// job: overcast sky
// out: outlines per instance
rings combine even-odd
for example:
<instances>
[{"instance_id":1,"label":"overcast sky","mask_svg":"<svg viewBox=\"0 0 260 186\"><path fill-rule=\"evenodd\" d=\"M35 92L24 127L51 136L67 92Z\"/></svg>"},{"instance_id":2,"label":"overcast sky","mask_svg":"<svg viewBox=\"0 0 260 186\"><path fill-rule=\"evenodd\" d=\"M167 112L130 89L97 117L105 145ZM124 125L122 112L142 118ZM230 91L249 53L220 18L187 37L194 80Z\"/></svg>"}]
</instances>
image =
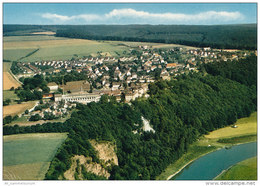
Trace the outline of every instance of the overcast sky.
<instances>
[{"instance_id":1,"label":"overcast sky","mask_svg":"<svg viewBox=\"0 0 260 186\"><path fill-rule=\"evenodd\" d=\"M154 24L168 24L203 25L226 24L256 23L257 17L257 7L256 3L177 3L3 3L3 23L6 24L82 24Z\"/></svg>"}]
</instances>

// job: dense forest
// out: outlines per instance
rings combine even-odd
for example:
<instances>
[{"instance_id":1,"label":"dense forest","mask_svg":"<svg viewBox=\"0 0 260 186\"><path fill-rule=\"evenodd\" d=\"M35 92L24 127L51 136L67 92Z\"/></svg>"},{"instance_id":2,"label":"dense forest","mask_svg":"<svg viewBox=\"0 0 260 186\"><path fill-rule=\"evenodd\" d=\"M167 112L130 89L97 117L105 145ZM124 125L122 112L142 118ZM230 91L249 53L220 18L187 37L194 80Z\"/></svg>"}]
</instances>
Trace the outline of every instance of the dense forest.
<instances>
[{"instance_id":1,"label":"dense forest","mask_svg":"<svg viewBox=\"0 0 260 186\"><path fill-rule=\"evenodd\" d=\"M100 102L96 103L93 102L87 105L77 104L77 111L73 112L70 119L63 123L51 123L29 127L9 126L4 126L3 131L4 135L19 133L42 132L68 132L68 137L64 143L60 148L53 159L46 175L45 179L53 179L64 178L63 174L71 165L71 158L75 155L84 155L92 158L93 162L100 162L95 152L88 139L102 140L109 141L116 145L119 164L118 166L114 165L109 170L111 175L109 179L114 180L145 180L154 179L158 175L171 163L178 159L198 137L211 131L234 123L239 118L248 116L257 109L257 94L256 90L257 74L257 61L256 56L251 56L238 62L234 61L228 63L224 62L202 65L198 73L191 73L187 75L178 76L177 80L165 81L159 80L149 85L149 92L150 96L148 99L142 98L133 101L131 105L124 103L117 103L114 97L102 96ZM155 132L146 132L141 129L143 125L141 116L147 119ZM88 176L86 175L85 179L101 179L94 175ZM139 131L135 134L133 131Z\"/></svg>"},{"instance_id":2,"label":"dense forest","mask_svg":"<svg viewBox=\"0 0 260 186\"><path fill-rule=\"evenodd\" d=\"M251 24L247 25L221 25L207 26L197 25L199 26L191 25L111 25L95 25L75 26L71 26L65 29L58 29L56 35L58 37L64 37L77 38L99 40L133 41L144 42L166 43L170 43L186 45L200 47L204 47L209 46L213 48L219 48L223 49L226 48L249 49L256 49L256 39L257 33L255 24Z\"/></svg>"},{"instance_id":3,"label":"dense forest","mask_svg":"<svg viewBox=\"0 0 260 186\"><path fill-rule=\"evenodd\" d=\"M220 48L253 49L257 48L257 24L241 24L239 25L163 25L4 25L3 30L4 36L17 35L30 35L30 33L37 31L55 31L57 37L65 37L98 40L134 41L143 42L169 43L180 44L199 47L209 46L213 48Z\"/></svg>"}]
</instances>

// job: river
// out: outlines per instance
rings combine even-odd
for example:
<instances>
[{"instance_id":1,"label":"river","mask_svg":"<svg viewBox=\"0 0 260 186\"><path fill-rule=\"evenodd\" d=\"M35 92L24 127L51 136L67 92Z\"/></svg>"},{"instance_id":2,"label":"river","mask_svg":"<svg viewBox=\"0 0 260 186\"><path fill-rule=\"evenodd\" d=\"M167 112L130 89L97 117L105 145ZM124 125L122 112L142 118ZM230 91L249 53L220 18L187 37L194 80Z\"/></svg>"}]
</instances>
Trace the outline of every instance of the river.
<instances>
[{"instance_id":1,"label":"river","mask_svg":"<svg viewBox=\"0 0 260 186\"><path fill-rule=\"evenodd\" d=\"M233 146L229 149L224 148L213 152L201 157L186 167L178 174L171 179L173 180L212 180L224 170L228 169L231 166L239 162L257 155L257 144L256 142L252 142L250 143L242 144Z\"/></svg>"}]
</instances>

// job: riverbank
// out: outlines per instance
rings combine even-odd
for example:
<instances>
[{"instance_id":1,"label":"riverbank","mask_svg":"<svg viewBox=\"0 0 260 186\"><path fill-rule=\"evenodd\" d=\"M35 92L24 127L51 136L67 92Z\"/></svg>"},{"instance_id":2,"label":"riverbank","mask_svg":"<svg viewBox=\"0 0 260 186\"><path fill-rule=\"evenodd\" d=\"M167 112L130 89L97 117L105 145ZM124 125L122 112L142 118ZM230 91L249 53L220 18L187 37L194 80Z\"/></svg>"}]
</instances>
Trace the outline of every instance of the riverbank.
<instances>
[{"instance_id":1,"label":"riverbank","mask_svg":"<svg viewBox=\"0 0 260 186\"><path fill-rule=\"evenodd\" d=\"M255 157L247 159L236 164L221 172L221 174L220 174L213 179L216 180L257 180L257 158L255 155Z\"/></svg>"},{"instance_id":2,"label":"riverbank","mask_svg":"<svg viewBox=\"0 0 260 186\"><path fill-rule=\"evenodd\" d=\"M168 166L156 179L159 180L168 180L172 178L192 162L201 157L207 154L222 148L229 147L235 145L251 142L253 142L257 140L257 112L255 112L250 115L250 117L244 118L239 119L235 124L238 128L233 128L230 126L220 129L216 130L212 132L206 137L204 136L197 140L197 141L190 145L188 151L180 158L174 163ZM243 127L244 129L248 129L247 131L243 130L238 131L239 127ZM225 137L223 139L219 134L225 134ZM218 138L212 138L213 133ZM228 131L229 136L225 131ZM231 127L234 130L230 130ZM256 130L252 130L253 127Z\"/></svg>"}]
</instances>

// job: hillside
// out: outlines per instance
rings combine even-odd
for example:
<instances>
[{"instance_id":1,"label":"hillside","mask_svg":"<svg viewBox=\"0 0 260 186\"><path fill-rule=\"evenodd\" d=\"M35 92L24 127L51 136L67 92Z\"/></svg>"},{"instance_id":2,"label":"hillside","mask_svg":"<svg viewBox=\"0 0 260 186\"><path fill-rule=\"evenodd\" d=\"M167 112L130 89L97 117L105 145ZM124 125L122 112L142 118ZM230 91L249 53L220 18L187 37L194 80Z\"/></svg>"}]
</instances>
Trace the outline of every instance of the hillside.
<instances>
[{"instance_id":1,"label":"hillside","mask_svg":"<svg viewBox=\"0 0 260 186\"><path fill-rule=\"evenodd\" d=\"M56 37L64 37L97 40L131 41L153 42L160 43L170 43L186 45L200 47L209 46L213 48L220 48L252 49L256 49L257 45L257 24L242 24L240 25L211 25L207 26L197 25L4 25L4 36L17 35L31 35L35 32L40 32L49 31L56 32Z\"/></svg>"}]
</instances>

